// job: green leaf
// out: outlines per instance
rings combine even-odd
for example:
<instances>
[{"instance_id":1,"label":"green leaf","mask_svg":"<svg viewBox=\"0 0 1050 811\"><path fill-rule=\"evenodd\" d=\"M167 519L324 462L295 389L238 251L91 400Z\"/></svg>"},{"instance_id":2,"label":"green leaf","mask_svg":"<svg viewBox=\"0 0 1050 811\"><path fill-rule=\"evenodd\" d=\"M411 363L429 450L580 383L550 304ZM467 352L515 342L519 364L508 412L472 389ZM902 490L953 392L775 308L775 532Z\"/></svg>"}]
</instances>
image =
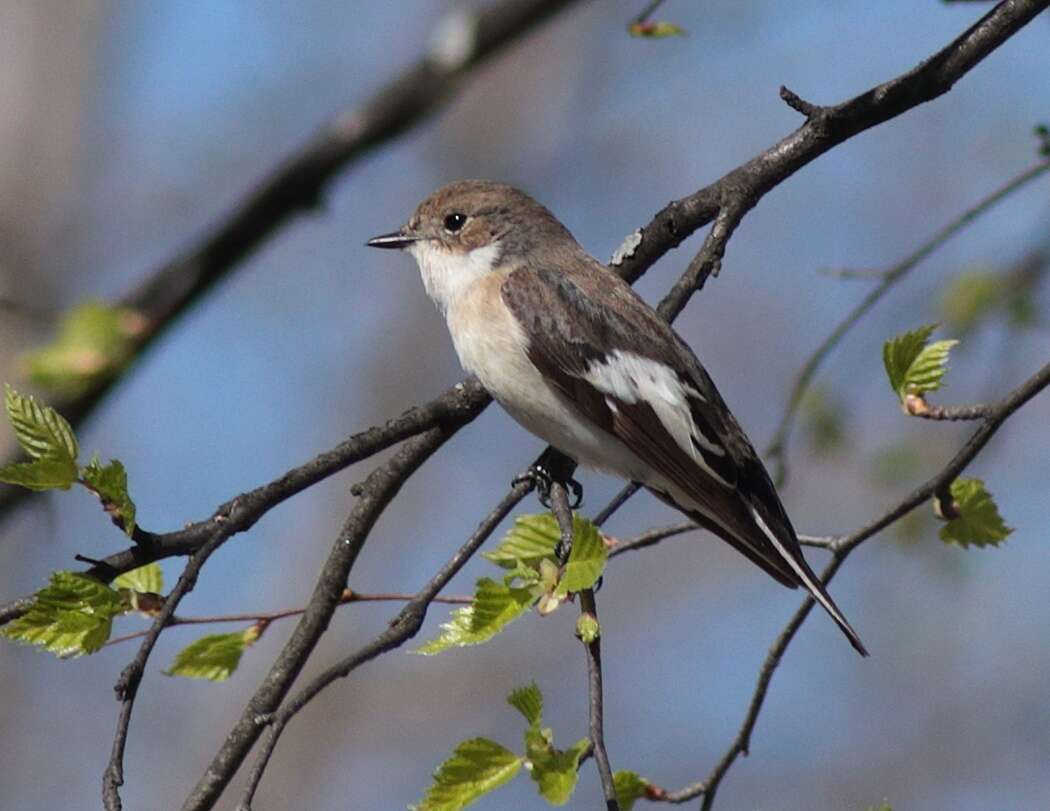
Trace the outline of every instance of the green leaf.
<instances>
[{"instance_id":1,"label":"green leaf","mask_svg":"<svg viewBox=\"0 0 1050 811\"><path fill-rule=\"evenodd\" d=\"M632 771L622 770L614 773L613 778L616 795L620 811L631 811L637 799L647 796L649 781Z\"/></svg>"},{"instance_id":2,"label":"green leaf","mask_svg":"<svg viewBox=\"0 0 1050 811\"><path fill-rule=\"evenodd\" d=\"M484 577L477 581L474 598L471 604L454 611L450 620L441 626L442 632L438 637L426 643L414 652L425 655L432 655L451 648L484 643L493 637L509 623L525 612L537 599L531 588L515 588Z\"/></svg>"},{"instance_id":3,"label":"green leaf","mask_svg":"<svg viewBox=\"0 0 1050 811\"><path fill-rule=\"evenodd\" d=\"M597 619L592 614L584 613L579 616L576 623L576 634L584 643L589 644L598 639L600 635L600 627Z\"/></svg>"},{"instance_id":4,"label":"green leaf","mask_svg":"<svg viewBox=\"0 0 1050 811\"><path fill-rule=\"evenodd\" d=\"M236 670L243 652L258 636L258 628L253 625L245 631L221 634L206 635L195 641L178 653L172 665L165 673L170 676L179 676L216 681L225 681Z\"/></svg>"},{"instance_id":5,"label":"green leaf","mask_svg":"<svg viewBox=\"0 0 1050 811\"><path fill-rule=\"evenodd\" d=\"M818 456L829 456L841 450L845 442L846 432L844 417L848 412L839 399L825 389L815 388L809 390L801 401L800 409L809 445L814 454Z\"/></svg>"},{"instance_id":6,"label":"green leaf","mask_svg":"<svg viewBox=\"0 0 1050 811\"><path fill-rule=\"evenodd\" d=\"M541 723L543 702L542 694L534 681L525 687L515 689L507 698L508 703L519 711L531 726L537 726Z\"/></svg>"},{"instance_id":7,"label":"green leaf","mask_svg":"<svg viewBox=\"0 0 1050 811\"><path fill-rule=\"evenodd\" d=\"M494 551L483 553L485 558L506 569L515 569L520 563L530 568L536 569L544 558L553 558L555 549L560 539L560 530L554 517L549 513L519 516L511 530L507 533Z\"/></svg>"},{"instance_id":8,"label":"green leaf","mask_svg":"<svg viewBox=\"0 0 1050 811\"><path fill-rule=\"evenodd\" d=\"M983 270L973 270L958 275L947 287L942 295L939 307L946 322L957 332L966 332L972 330L983 319L990 314L1001 304L1006 293L1005 279L1003 275Z\"/></svg>"},{"instance_id":9,"label":"green leaf","mask_svg":"<svg viewBox=\"0 0 1050 811\"><path fill-rule=\"evenodd\" d=\"M457 811L467 806L482 796L505 784L517 774L524 759L495 742L484 738L475 738L462 742L455 748L451 757L443 763L434 774L434 780L421 803L409 807L415 811Z\"/></svg>"},{"instance_id":10,"label":"green leaf","mask_svg":"<svg viewBox=\"0 0 1050 811\"><path fill-rule=\"evenodd\" d=\"M1005 524L991 495L985 488L984 482L979 479L956 479L949 488L959 516L949 521L940 531L941 540L950 543L955 543L965 548L971 545L982 547L989 545L996 546L1010 535L1013 530Z\"/></svg>"},{"instance_id":11,"label":"green leaf","mask_svg":"<svg viewBox=\"0 0 1050 811\"><path fill-rule=\"evenodd\" d=\"M927 344L937 325L933 324L897 336L884 344L883 353L884 364L891 386L902 402L908 394L918 395L939 389L947 369L947 361L950 350L959 341L947 340Z\"/></svg>"},{"instance_id":12,"label":"green leaf","mask_svg":"<svg viewBox=\"0 0 1050 811\"><path fill-rule=\"evenodd\" d=\"M631 23L628 27L628 33L633 37L658 39L674 36L686 36L687 32L678 25L665 21L638 21Z\"/></svg>"},{"instance_id":13,"label":"green leaf","mask_svg":"<svg viewBox=\"0 0 1050 811\"><path fill-rule=\"evenodd\" d=\"M531 765L530 776L537 783L539 792L550 804L557 806L564 805L572 795L578 779L578 769L580 760L590 748L589 738L583 738L564 751L554 749L550 744L550 730L540 731L531 727L526 733L528 757Z\"/></svg>"},{"instance_id":14,"label":"green leaf","mask_svg":"<svg viewBox=\"0 0 1050 811\"><path fill-rule=\"evenodd\" d=\"M57 393L69 396L79 395L97 381L113 374L125 365L133 355L135 342L145 327L144 319L133 310L109 306L100 301L88 301L69 310L60 321L56 338L51 344L24 354L23 360L32 381Z\"/></svg>"},{"instance_id":15,"label":"green leaf","mask_svg":"<svg viewBox=\"0 0 1050 811\"><path fill-rule=\"evenodd\" d=\"M608 558L608 550L597 527L587 519L574 514L574 535L573 546L555 594L560 595L578 592L592 587L601 576Z\"/></svg>"},{"instance_id":16,"label":"green leaf","mask_svg":"<svg viewBox=\"0 0 1050 811\"><path fill-rule=\"evenodd\" d=\"M134 535L136 508L128 493L126 472L120 460L111 460L109 464L102 467L96 455L80 474L85 485L97 494L107 512L121 519L124 530L129 538Z\"/></svg>"},{"instance_id":17,"label":"green leaf","mask_svg":"<svg viewBox=\"0 0 1050 811\"><path fill-rule=\"evenodd\" d=\"M41 647L62 657L78 656L95 652L108 640L112 629L112 618L125 612L129 607L119 593L91 577L67 571L59 571L52 574L49 584L34 595L33 602L24 614L1 629L0 633L13 640Z\"/></svg>"},{"instance_id":18,"label":"green leaf","mask_svg":"<svg viewBox=\"0 0 1050 811\"><path fill-rule=\"evenodd\" d=\"M163 593L163 575L160 566L157 562L153 562L120 575L112 581L112 586L116 588L126 588L139 593L152 593L159 594Z\"/></svg>"},{"instance_id":19,"label":"green leaf","mask_svg":"<svg viewBox=\"0 0 1050 811\"><path fill-rule=\"evenodd\" d=\"M8 417L21 447L33 461L29 463L16 463L0 468L0 481L23 486L36 490L68 489L76 479L77 440L68 422L52 408L40 405L32 396L20 394L5 383L5 406Z\"/></svg>"},{"instance_id":20,"label":"green leaf","mask_svg":"<svg viewBox=\"0 0 1050 811\"><path fill-rule=\"evenodd\" d=\"M11 463L0 468L0 482L24 487L36 491L45 491L55 489L68 489L76 479L76 466L63 461L37 460L33 462L19 463Z\"/></svg>"}]
</instances>

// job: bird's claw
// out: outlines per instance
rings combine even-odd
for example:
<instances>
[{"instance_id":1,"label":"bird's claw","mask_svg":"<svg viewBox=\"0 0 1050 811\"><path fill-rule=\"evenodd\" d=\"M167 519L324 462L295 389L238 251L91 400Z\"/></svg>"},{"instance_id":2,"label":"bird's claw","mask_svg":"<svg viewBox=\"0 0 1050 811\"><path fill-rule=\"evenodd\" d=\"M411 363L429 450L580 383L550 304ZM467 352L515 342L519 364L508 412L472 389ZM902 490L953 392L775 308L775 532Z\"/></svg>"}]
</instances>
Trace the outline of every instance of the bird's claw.
<instances>
[{"instance_id":1,"label":"bird's claw","mask_svg":"<svg viewBox=\"0 0 1050 811\"><path fill-rule=\"evenodd\" d=\"M583 496L583 489L581 484L571 476L563 481L558 481L547 467L539 463L534 463L523 473L515 477L511 483L512 487L525 483L531 483L535 486L538 498L542 506L547 509L551 509L551 489L556 482L562 484L571 493L570 508L575 510L582 504Z\"/></svg>"}]
</instances>

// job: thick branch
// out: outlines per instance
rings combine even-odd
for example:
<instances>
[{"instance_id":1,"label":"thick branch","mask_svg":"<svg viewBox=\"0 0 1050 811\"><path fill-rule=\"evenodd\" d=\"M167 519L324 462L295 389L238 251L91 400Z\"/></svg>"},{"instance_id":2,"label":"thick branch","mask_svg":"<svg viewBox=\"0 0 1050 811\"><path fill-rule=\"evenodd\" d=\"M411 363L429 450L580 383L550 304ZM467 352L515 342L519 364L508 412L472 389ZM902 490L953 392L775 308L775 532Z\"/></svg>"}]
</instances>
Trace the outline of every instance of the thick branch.
<instances>
[{"instance_id":1,"label":"thick branch","mask_svg":"<svg viewBox=\"0 0 1050 811\"><path fill-rule=\"evenodd\" d=\"M147 326L130 349L137 359L178 317L208 293L241 262L292 221L297 214L315 210L332 180L370 150L399 136L444 106L463 86L465 78L504 47L525 36L550 17L572 4L573 0L501 0L474 12L458 10L435 29L449 32L443 40L436 41L431 50L363 105L344 111L263 180L191 247L148 275L141 284L114 303L141 313ZM83 394L50 402L76 428L123 376L123 370L110 377L98 380ZM21 488L0 488L0 515L32 492Z\"/></svg>"}]
</instances>

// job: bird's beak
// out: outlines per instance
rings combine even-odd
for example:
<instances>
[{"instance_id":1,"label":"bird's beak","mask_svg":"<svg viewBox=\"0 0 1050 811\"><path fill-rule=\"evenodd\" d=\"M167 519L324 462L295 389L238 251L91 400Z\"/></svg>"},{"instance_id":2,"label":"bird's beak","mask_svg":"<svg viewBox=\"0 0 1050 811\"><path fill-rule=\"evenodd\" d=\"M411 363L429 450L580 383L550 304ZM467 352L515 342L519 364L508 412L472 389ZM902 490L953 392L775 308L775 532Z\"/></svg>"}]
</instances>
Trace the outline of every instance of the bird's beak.
<instances>
[{"instance_id":1,"label":"bird's beak","mask_svg":"<svg viewBox=\"0 0 1050 811\"><path fill-rule=\"evenodd\" d=\"M423 237L408 233L403 229L397 231L375 237L367 241L366 245L370 247L388 249L402 249L407 247Z\"/></svg>"}]
</instances>

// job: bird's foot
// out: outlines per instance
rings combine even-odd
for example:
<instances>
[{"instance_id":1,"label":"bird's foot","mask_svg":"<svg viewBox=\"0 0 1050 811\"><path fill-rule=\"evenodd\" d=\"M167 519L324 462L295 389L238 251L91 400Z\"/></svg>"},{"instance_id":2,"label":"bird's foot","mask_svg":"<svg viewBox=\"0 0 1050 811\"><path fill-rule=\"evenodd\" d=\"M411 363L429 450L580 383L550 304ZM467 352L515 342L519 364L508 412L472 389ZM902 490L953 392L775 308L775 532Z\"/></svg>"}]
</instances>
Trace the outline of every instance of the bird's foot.
<instances>
[{"instance_id":1,"label":"bird's foot","mask_svg":"<svg viewBox=\"0 0 1050 811\"><path fill-rule=\"evenodd\" d=\"M582 504L583 496L583 489L581 484L570 476L564 479L556 476L553 471L538 460L523 473L515 477L511 483L512 487L524 483L531 482L537 490L537 496L543 507L547 509L551 509L551 490L554 484L558 483L565 487L571 495L569 508L575 510Z\"/></svg>"}]
</instances>

